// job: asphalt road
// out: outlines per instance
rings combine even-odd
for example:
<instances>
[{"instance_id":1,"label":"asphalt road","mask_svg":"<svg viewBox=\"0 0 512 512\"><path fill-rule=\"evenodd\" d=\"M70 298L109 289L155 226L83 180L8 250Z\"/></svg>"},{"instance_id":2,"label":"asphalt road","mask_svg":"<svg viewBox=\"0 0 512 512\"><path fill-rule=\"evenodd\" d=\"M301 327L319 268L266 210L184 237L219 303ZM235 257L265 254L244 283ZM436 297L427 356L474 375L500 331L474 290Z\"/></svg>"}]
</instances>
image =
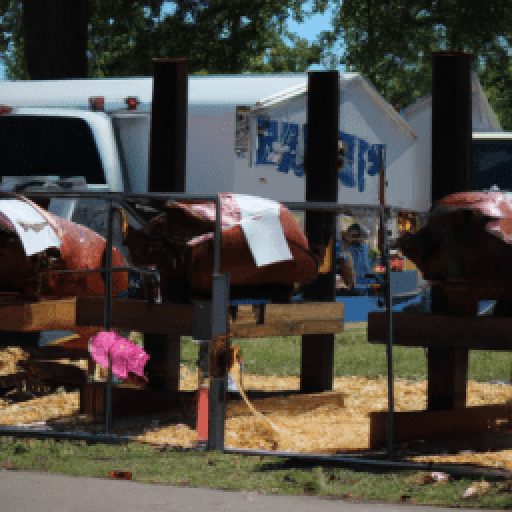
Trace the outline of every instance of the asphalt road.
<instances>
[{"instance_id":1,"label":"asphalt road","mask_svg":"<svg viewBox=\"0 0 512 512\"><path fill-rule=\"evenodd\" d=\"M446 509L431 507L417 507L405 505L358 504L345 502L338 500L323 500L311 497L299 497L267 496L252 492L232 492L143 484L132 482L93 478L72 477L32 472L2 470L0 474L0 512L176 512L215 512L219 511L248 512L399 512L415 511L420 512L453 512L453 509ZM475 509L456 509L460 512L475 512Z\"/></svg>"}]
</instances>

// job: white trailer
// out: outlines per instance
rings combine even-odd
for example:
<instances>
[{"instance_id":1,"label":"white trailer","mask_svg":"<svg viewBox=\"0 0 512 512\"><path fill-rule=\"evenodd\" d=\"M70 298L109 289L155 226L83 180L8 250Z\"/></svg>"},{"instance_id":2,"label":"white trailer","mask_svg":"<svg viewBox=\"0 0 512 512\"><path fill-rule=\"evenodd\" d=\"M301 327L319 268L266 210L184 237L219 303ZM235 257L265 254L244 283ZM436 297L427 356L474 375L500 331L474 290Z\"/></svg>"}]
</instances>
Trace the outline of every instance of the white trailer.
<instances>
[{"instance_id":1,"label":"white trailer","mask_svg":"<svg viewBox=\"0 0 512 512\"><path fill-rule=\"evenodd\" d=\"M89 185L143 193L147 188L150 123L153 78L108 78L100 79L45 81L0 81L0 118L1 175L84 175ZM282 201L303 201L305 196L303 159L306 133L307 73L264 75L190 76L189 81L186 192L205 194L227 191L256 195ZM405 210L424 211L430 207L430 112L428 99L417 103L401 115L381 97L370 83L357 73L340 73L340 137L346 149L345 165L339 172L339 203L374 205L379 204L379 148L385 148L386 203ZM474 78L473 117L480 120L478 129L491 130L500 128L478 83Z\"/></svg>"},{"instance_id":2,"label":"white trailer","mask_svg":"<svg viewBox=\"0 0 512 512\"><path fill-rule=\"evenodd\" d=\"M186 191L190 193L209 193L224 191L252 194L282 201L300 201L304 200L303 154L306 118L307 74L277 75L195 76L189 78L188 137ZM78 144L76 137L85 137L84 129L75 135L74 162L69 161L68 169L51 169L52 154L59 153L59 137L66 138L55 128L56 120L73 117L90 128L90 136L97 146L107 185L111 188L141 192L146 190L152 90L152 78L72 80L34 82L0 81L0 103L6 107L0 121L5 126L2 153L18 163L4 163L1 174L51 174L84 172L76 163L90 161L92 157L80 154L83 148L90 147L89 143ZM371 85L357 73L341 73L340 78L340 131L348 150L345 168L340 170L339 197L343 203L378 204L377 145L385 145L388 171L388 201L397 206L413 208L411 171L414 160L415 133L392 107L383 100ZM26 137L12 145L12 123L22 131L24 125L31 125L34 138ZM24 159L24 148L39 146L40 152ZM127 109L126 98L137 98L136 109ZM63 121L63 131L70 135L70 127ZM52 143L44 144L44 135L51 138ZM97 111L98 103L103 100L103 111ZM37 162L37 158L48 159L46 163Z\"/></svg>"}]
</instances>

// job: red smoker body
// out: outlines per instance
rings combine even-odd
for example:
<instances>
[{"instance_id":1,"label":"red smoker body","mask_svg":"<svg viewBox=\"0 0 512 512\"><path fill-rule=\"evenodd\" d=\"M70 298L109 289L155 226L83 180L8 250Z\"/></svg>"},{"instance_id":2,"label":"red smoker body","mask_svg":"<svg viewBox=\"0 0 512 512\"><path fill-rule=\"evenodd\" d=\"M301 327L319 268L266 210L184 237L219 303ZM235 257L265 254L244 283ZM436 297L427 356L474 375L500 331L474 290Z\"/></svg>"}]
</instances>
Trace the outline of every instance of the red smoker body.
<instances>
[{"instance_id":1,"label":"red smoker body","mask_svg":"<svg viewBox=\"0 0 512 512\"><path fill-rule=\"evenodd\" d=\"M59 298L71 296L86 296L103 295L105 290L102 274L98 272L55 273L51 270L90 270L104 267L106 243L105 239L86 227L55 216L23 197L11 195L6 197L15 198L26 202L39 212L61 240L61 248L50 248L31 256L26 256L22 245L10 221L0 213L0 256L2 263L0 267L0 292L19 292L23 297L33 299L38 297ZM112 281L113 285L112 294L116 295L128 289L128 277L126 272L114 272ZM115 247L112 256L113 266L126 266L126 260Z\"/></svg>"}]
</instances>

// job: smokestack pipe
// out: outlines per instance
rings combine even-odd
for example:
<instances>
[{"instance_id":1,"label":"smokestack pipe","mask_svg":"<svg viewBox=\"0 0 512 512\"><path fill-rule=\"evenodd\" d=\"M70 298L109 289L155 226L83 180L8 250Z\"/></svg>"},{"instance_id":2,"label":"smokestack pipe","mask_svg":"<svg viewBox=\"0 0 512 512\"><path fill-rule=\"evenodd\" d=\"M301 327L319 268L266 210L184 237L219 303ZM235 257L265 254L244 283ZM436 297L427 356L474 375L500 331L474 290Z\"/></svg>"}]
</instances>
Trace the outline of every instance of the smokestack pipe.
<instances>
[{"instance_id":1,"label":"smokestack pipe","mask_svg":"<svg viewBox=\"0 0 512 512\"><path fill-rule=\"evenodd\" d=\"M186 180L187 111L188 103L188 76L186 59L153 59L153 91L148 186L148 191L153 192L185 192Z\"/></svg>"},{"instance_id":2,"label":"smokestack pipe","mask_svg":"<svg viewBox=\"0 0 512 512\"><path fill-rule=\"evenodd\" d=\"M327 72L309 72L308 79L307 121L307 134L305 158L306 186L305 196L307 201L330 202L338 202L338 149L339 127L339 72ZM304 300L321 301L335 301L335 250L336 218L335 213L307 212L305 225L310 247L317 252L323 261L323 271L316 280L304 289ZM301 368L300 388L302 392L319 392L333 389L334 353L334 335L329 334L302 335Z\"/></svg>"},{"instance_id":3,"label":"smokestack pipe","mask_svg":"<svg viewBox=\"0 0 512 512\"><path fill-rule=\"evenodd\" d=\"M471 55L461 52L434 52L432 56L432 188L432 202L436 201L449 194L470 189L470 150L472 134L471 75Z\"/></svg>"}]
</instances>

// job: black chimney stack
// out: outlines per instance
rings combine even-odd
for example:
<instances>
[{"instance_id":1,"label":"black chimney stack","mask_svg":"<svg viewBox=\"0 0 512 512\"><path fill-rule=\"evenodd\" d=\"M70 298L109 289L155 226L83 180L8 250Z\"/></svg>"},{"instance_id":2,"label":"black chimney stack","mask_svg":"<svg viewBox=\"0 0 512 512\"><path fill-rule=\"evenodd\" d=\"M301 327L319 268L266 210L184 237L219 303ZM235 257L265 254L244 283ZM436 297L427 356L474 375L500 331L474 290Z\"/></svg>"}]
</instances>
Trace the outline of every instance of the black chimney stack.
<instances>
[{"instance_id":1,"label":"black chimney stack","mask_svg":"<svg viewBox=\"0 0 512 512\"><path fill-rule=\"evenodd\" d=\"M187 59L153 59L153 95L151 119L151 130L148 187L149 192L185 192L187 127L188 85Z\"/></svg>"},{"instance_id":2,"label":"black chimney stack","mask_svg":"<svg viewBox=\"0 0 512 512\"><path fill-rule=\"evenodd\" d=\"M461 52L434 52L432 58L432 202L436 201L449 194L456 192L470 190L470 149L472 133L471 76L471 55Z\"/></svg>"}]
</instances>

